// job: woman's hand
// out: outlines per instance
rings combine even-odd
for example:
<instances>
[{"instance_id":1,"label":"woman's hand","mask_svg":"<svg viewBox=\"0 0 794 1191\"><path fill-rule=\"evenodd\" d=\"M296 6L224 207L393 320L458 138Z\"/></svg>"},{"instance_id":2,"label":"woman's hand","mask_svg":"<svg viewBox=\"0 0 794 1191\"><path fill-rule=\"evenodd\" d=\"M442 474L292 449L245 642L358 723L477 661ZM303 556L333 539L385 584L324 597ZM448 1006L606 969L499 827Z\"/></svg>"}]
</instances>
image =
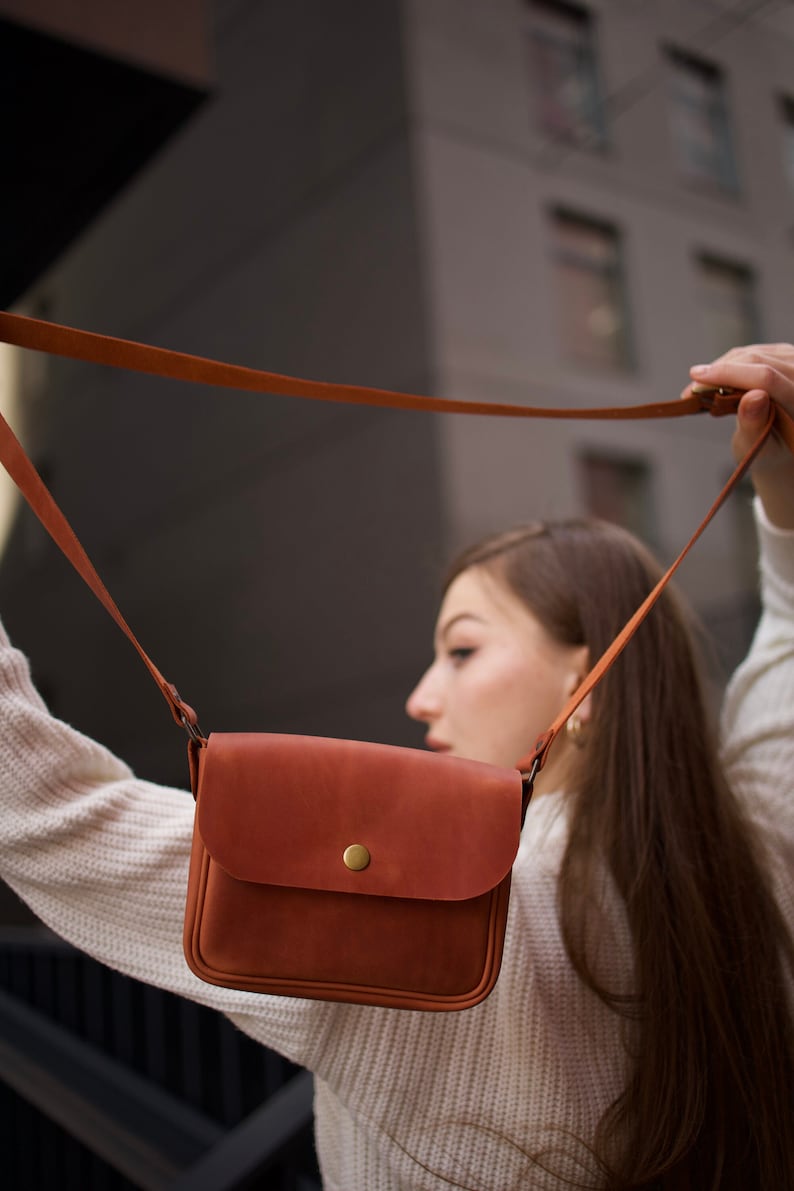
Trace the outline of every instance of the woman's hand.
<instances>
[{"instance_id":1,"label":"woman's hand","mask_svg":"<svg viewBox=\"0 0 794 1191\"><path fill-rule=\"evenodd\" d=\"M693 381L700 385L732 388L746 391L740 403L732 445L735 457L739 460L748 451L766 422L770 395L794 418L794 346L787 344L762 344L733 349L709 365L693 367L690 372ZM794 529L794 456L787 446L776 438L767 443L752 467L751 474L756 489L770 521L781 528Z\"/></svg>"}]
</instances>

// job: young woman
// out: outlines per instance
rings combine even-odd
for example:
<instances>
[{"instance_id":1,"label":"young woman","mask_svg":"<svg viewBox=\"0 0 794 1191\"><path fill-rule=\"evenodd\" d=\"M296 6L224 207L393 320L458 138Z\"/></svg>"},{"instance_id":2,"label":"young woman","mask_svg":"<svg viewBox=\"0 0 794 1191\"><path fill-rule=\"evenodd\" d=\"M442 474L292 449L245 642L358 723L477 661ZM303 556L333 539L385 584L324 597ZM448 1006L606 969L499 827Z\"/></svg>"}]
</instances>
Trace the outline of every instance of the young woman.
<instances>
[{"instance_id":1,"label":"young woman","mask_svg":"<svg viewBox=\"0 0 794 1191\"><path fill-rule=\"evenodd\" d=\"M3 875L53 929L112 966L228 1013L245 1032L315 1071L318 1150L327 1191L509 1191L517 1188L782 1189L794 1186L794 946L794 476L794 458L772 443L755 468L765 612L752 649L727 694L721 764L710 734L684 617L667 595L552 750L529 810L515 869L503 968L496 989L484 1003L464 1013L437 1015L291 1000L230 991L198 982L181 959L181 933L193 803L184 793L137 781L120 761L49 715L31 685L25 661L4 639L0 643L0 857ZM657 570L639 545L615 527L570 523L517 530L474 547L456 565L439 615L434 662L408 700L408 713L427 723L429 747L508 766L526 751L647 591ZM735 435L738 451L759 430L770 394L794 412L794 349L775 345L731 352L695 379L746 390Z\"/></svg>"}]
</instances>

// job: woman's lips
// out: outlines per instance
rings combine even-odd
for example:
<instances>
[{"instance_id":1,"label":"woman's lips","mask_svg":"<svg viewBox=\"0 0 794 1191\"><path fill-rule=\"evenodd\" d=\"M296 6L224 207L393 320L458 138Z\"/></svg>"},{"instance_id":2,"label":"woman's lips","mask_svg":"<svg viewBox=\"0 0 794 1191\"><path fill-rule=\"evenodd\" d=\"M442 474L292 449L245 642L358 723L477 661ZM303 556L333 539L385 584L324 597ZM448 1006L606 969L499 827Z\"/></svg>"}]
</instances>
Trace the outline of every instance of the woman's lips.
<instances>
[{"instance_id":1,"label":"woman's lips","mask_svg":"<svg viewBox=\"0 0 794 1191\"><path fill-rule=\"evenodd\" d=\"M437 752L450 752L451 746L428 735L425 739L425 744L428 749Z\"/></svg>"}]
</instances>

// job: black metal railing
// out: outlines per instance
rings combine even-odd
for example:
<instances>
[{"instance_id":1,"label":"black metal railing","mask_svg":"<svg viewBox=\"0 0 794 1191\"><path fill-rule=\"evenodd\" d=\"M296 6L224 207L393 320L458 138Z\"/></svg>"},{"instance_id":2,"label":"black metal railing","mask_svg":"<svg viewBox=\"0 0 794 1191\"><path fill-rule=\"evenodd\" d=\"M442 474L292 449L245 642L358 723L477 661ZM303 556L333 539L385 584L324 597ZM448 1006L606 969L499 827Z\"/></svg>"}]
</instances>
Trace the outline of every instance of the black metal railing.
<instances>
[{"instance_id":1,"label":"black metal railing","mask_svg":"<svg viewBox=\"0 0 794 1191\"><path fill-rule=\"evenodd\" d=\"M56 1186L84 1191L243 1191L320 1191L311 1136L311 1081L309 1075L241 1034L221 1015L108 970L40 928L12 927L0 930L0 1110L4 1136L4 1186L34 1191Z\"/></svg>"}]
</instances>

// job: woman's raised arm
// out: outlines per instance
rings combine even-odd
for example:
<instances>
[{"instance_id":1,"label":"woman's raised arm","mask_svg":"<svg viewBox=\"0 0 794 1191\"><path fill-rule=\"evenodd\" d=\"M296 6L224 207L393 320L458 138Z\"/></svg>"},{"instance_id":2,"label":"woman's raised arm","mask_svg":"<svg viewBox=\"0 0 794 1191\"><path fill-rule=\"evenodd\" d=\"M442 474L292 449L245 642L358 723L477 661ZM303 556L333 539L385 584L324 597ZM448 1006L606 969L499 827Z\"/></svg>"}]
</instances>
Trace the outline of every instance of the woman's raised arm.
<instances>
[{"instance_id":1,"label":"woman's raised arm","mask_svg":"<svg viewBox=\"0 0 794 1191\"><path fill-rule=\"evenodd\" d=\"M690 374L697 383L747 390L740 404L733 444L736 458L741 458L751 446L765 422L768 411L768 398L773 396L794 418L794 346L787 344L761 344L733 349L711 364L692 367ZM765 448L752 468L751 476L769 522L781 529L794 529L794 454L780 442L770 442Z\"/></svg>"},{"instance_id":2,"label":"woman's raised arm","mask_svg":"<svg viewBox=\"0 0 794 1191\"><path fill-rule=\"evenodd\" d=\"M729 685L724 706L722 728L722 754L726 772L738 796L762 833L781 906L790 925L794 923L794 644L794 457L784 443L769 441L750 472L757 492L756 512L759 528L762 615L750 652ZM734 349L710 365L691 369L693 381L747 390L740 404L733 441L734 455L741 457L755 440L767 417L769 395L794 415L794 346L773 344Z\"/></svg>"},{"instance_id":3,"label":"woman's raised arm","mask_svg":"<svg viewBox=\"0 0 794 1191\"><path fill-rule=\"evenodd\" d=\"M50 715L32 684L26 659L10 644L0 624L0 875L54 932L111 967L231 1015L248 1033L299 1062L312 1067L332 1006L235 992L201 982L189 970L182 954L182 931L194 805L190 793L137 780L125 764L99 745Z\"/></svg>"}]
</instances>

